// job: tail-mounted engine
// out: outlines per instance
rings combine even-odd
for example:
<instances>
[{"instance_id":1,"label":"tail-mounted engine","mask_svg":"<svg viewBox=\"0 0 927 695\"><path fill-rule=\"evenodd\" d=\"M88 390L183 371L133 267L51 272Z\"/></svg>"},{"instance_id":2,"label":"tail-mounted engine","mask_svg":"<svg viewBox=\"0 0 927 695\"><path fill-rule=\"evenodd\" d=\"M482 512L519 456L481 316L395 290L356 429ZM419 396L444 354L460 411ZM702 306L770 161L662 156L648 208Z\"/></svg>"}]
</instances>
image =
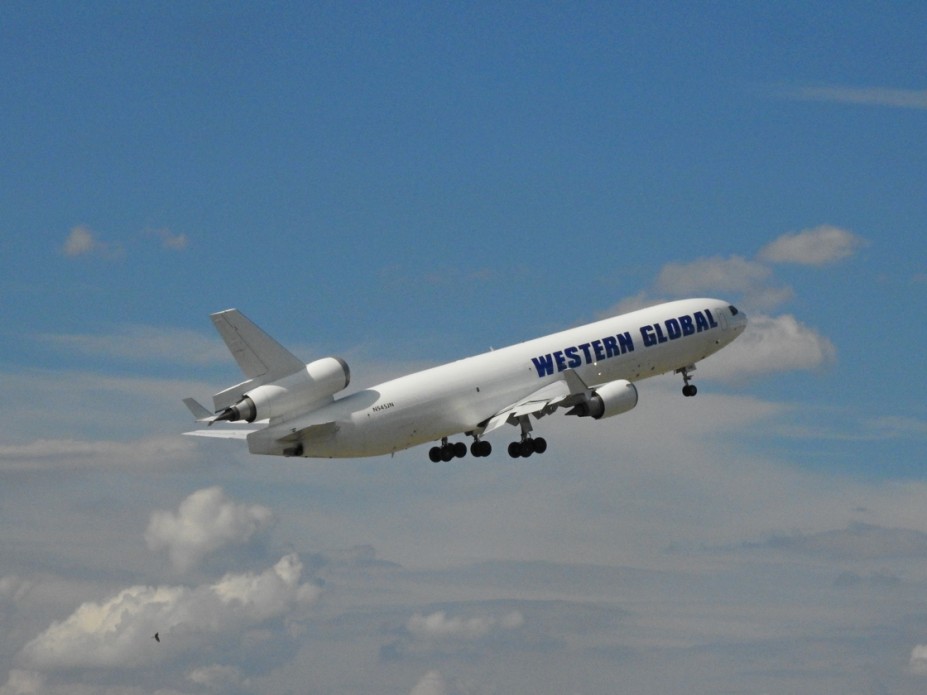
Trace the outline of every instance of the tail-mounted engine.
<instances>
[{"instance_id":1,"label":"tail-mounted engine","mask_svg":"<svg viewBox=\"0 0 927 695\"><path fill-rule=\"evenodd\" d=\"M308 363L304 369L272 382L260 385L244 393L238 402L226 408L215 417L215 421L226 420L231 422L242 420L250 423L259 420L284 418L291 413L301 413L315 405L330 400L334 394L346 388L350 382L350 369L344 360L334 357L328 357Z\"/></svg>"},{"instance_id":2,"label":"tail-mounted engine","mask_svg":"<svg viewBox=\"0 0 927 695\"><path fill-rule=\"evenodd\" d=\"M591 417L596 420L613 416L632 410L638 403L638 393L635 385L626 380L616 380L602 385L590 391L581 402L577 403L567 414L582 417Z\"/></svg>"}]
</instances>

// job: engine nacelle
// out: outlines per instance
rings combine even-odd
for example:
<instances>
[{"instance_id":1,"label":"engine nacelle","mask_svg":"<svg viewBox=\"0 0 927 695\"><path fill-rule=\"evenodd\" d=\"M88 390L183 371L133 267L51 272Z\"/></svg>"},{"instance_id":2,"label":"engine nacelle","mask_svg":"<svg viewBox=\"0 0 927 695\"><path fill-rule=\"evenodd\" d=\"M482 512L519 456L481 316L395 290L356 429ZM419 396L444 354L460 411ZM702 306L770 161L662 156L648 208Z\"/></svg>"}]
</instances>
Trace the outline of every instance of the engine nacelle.
<instances>
[{"instance_id":1,"label":"engine nacelle","mask_svg":"<svg viewBox=\"0 0 927 695\"><path fill-rule=\"evenodd\" d=\"M638 393L635 385L626 380L616 380L602 385L594 389L584 401L574 406L567 414L582 417L591 417L596 420L613 416L632 410L638 403Z\"/></svg>"},{"instance_id":2,"label":"engine nacelle","mask_svg":"<svg viewBox=\"0 0 927 695\"><path fill-rule=\"evenodd\" d=\"M313 405L330 398L336 393L347 387L350 382L350 370L346 362L340 358L328 357L307 364L304 369L270 383L258 386L244 394L236 404L227 408L217 416L216 420L240 421L244 420L250 423L259 420L278 418L303 412Z\"/></svg>"}]
</instances>

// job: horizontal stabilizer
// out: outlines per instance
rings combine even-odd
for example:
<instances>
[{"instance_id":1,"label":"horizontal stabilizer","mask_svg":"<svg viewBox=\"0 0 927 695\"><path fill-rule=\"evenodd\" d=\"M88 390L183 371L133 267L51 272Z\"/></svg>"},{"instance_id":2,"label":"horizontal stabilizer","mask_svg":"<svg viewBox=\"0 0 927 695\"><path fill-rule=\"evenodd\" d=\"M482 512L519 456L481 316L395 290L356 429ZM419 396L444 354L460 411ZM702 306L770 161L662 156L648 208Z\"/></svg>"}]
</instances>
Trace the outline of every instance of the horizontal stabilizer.
<instances>
[{"instance_id":1,"label":"horizontal stabilizer","mask_svg":"<svg viewBox=\"0 0 927 695\"><path fill-rule=\"evenodd\" d=\"M226 428L218 426L210 429L205 429L195 430L183 433L184 435L201 437L244 440L252 433L259 430L261 428L249 427L244 427Z\"/></svg>"},{"instance_id":2,"label":"horizontal stabilizer","mask_svg":"<svg viewBox=\"0 0 927 695\"><path fill-rule=\"evenodd\" d=\"M262 383L278 379L304 369L305 363L291 353L236 309L230 309L210 315L213 323L247 379L260 379Z\"/></svg>"}]
</instances>

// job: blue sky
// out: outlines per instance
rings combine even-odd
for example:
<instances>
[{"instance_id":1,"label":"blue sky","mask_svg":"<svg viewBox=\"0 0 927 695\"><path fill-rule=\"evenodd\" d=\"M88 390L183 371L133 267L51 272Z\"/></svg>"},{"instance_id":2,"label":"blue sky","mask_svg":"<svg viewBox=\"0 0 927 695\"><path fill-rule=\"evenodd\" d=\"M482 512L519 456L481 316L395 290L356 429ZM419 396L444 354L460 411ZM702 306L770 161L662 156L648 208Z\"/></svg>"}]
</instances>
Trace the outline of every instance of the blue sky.
<instances>
[{"instance_id":1,"label":"blue sky","mask_svg":"<svg viewBox=\"0 0 927 695\"><path fill-rule=\"evenodd\" d=\"M0 693L287 692L441 695L499 692L610 693L619 674L637 692L795 691L922 692L927 671L927 514L924 309L927 292L927 209L925 8L918 3L374 4L131 4L7 3L0 10L0 172L0 303L0 377L8 401L0 449ZM431 466L424 450L358 462L286 462L250 457L232 444L188 440L183 396L204 398L240 377L211 328L208 313L237 306L300 356L343 355L358 386L664 299L699 295L728 297L749 314L752 327L732 348L699 366L699 398L682 400L673 376L645 381L638 409L609 423L544 422L551 449L542 460ZM137 607L109 633L86 615L118 613L123 604ZM146 631L160 628L170 639L153 655ZM247 585L235 609L221 599Z\"/></svg>"}]
</instances>

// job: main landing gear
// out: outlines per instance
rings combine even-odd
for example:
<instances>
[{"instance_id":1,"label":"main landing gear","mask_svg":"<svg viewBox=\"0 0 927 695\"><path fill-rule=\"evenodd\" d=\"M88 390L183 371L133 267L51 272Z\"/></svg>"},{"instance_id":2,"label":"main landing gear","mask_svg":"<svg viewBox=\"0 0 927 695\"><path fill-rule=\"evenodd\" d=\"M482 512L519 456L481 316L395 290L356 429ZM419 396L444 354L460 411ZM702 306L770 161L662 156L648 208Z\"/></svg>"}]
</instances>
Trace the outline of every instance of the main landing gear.
<instances>
[{"instance_id":1,"label":"main landing gear","mask_svg":"<svg viewBox=\"0 0 927 695\"><path fill-rule=\"evenodd\" d=\"M462 442L453 443L449 443L447 437L444 437L440 446L432 447L429 452L429 457L432 462L440 462L438 461L448 462L456 458L462 458L466 456L467 450L466 444Z\"/></svg>"},{"instance_id":2,"label":"main landing gear","mask_svg":"<svg viewBox=\"0 0 927 695\"><path fill-rule=\"evenodd\" d=\"M523 457L525 458L530 457L533 453L541 454L545 452L547 448L547 443L545 439L540 437L536 438L527 437L518 442L513 442L508 445L508 453L510 457L515 458Z\"/></svg>"},{"instance_id":3,"label":"main landing gear","mask_svg":"<svg viewBox=\"0 0 927 695\"><path fill-rule=\"evenodd\" d=\"M691 379L689 372L696 369L694 365L691 365L675 370L676 372L682 374L684 381L684 385L682 389L682 394L686 397L694 397L697 393L697 387L693 384L690 383Z\"/></svg>"},{"instance_id":4,"label":"main landing gear","mask_svg":"<svg viewBox=\"0 0 927 695\"><path fill-rule=\"evenodd\" d=\"M534 453L541 454L545 452L547 448L547 442L543 437L533 438L529 435L532 429L530 421L527 415L519 417L518 421L521 428L521 440L517 442L512 442L508 447L508 453L510 457L515 458L523 457L524 458L530 457Z\"/></svg>"},{"instance_id":5,"label":"main landing gear","mask_svg":"<svg viewBox=\"0 0 927 695\"><path fill-rule=\"evenodd\" d=\"M447 437L442 439L441 445L432 447L429 451L429 457L432 462L449 462L455 458L462 458L466 456L467 450L466 444L462 442L449 443ZM491 443L474 437L474 441L470 446L470 452L475 458L486 457L490 455L492 450Z\"/></svg>"},{"instance_id":6,"label":"main landing gear","mask_svg":"<svg viewBox=\"0 0 927 695\"><path fill-rule=\"evenodd\" d=\"M547 449L547 441L541 437L531 437L531 424L529 418L527 415L518 418L518 423L521 429L521 441L512 442L507 448L510 458L526 458L536 454L543 454ZM462 442L450 443L447 437L443 437L440 445L432 447L429 451L429 457L432 462L449 462L455 458L463 458L467 452L467 445ZM491 453L492 447L490 442L480 439L478 434L471 432L474 440L469 447L470 452L474 458L488 457Z\"/></svg>"}]
</instances>

